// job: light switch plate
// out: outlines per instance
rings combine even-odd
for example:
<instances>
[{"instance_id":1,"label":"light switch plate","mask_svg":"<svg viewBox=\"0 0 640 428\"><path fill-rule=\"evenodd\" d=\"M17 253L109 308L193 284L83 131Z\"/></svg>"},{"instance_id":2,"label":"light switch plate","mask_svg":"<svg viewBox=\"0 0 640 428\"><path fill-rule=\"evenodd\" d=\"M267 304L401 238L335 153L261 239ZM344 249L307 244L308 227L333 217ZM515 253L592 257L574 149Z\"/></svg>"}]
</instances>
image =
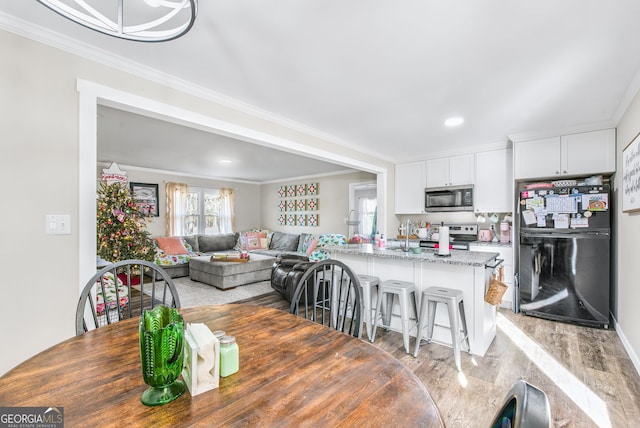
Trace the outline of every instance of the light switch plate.
<instances>
[{"instance_id":1,"label":"light switch plate","mask_svg":"<svg viewBox=\"0 0 640 428\"><path fill-rule=\"evenodd\" d=\"M70 215L45 215L45 230L46 234L56 235L67 234L71 234L70 223Z\"/></svg>"}]
</instances>

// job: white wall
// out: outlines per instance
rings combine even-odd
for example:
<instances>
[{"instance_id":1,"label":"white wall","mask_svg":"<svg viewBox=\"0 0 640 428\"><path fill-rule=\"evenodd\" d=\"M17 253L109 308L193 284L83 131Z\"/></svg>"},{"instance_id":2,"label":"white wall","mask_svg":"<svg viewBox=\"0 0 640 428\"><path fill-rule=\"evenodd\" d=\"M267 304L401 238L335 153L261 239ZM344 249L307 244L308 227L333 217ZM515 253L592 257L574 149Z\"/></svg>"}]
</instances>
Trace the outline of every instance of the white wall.
<instances>
[{"instance_id":1,"label":"white wall","mask_svg":"<svg viewBox=\"0 0 640 428\"><path fill-rule=\"evenodd\" d=\"M309 178L287 181L262 185L262 227L271 230L276 230L289 233L308 233L313 234L336 233L348 235L348 230L344 220L349 211L349 184L362 182L375 181L375 175L364 172L353 173L314 178ZM280 186L317 182L319 190L317 198L319 202L319 227L287 226L282 226L277 223L277 218L280 213L277 203L282 200L295 199L293 198L280 198L277 192Z\"/></svg>"},{"instance_id":2,"label":"white wall","mask_svg":"<svg viewBox=\"0 0 640 428\"><path fill-rule=\"evenodd\" d=\"M3 136L0 140L2 151L0 158L0 180L3 184L1 218L2 238L5 243L0 249L0 257L7 265L3 272L1 286L0 313L6 326L2 335L3 345L0 351L0 374L32 355L74 334L74 321L78 292L78 107L75 78L71 72L73 61L59 57L55 50L0 32L0 44L3 58L0 70L0 113ZM71 221L71 235L45 235L45 214L69 214Z\"/></svg>"},{"instance_id":3,"label":"white wall","mask_svg":"<svg viewBox=\"0 0 640 428\"><path fill-rule=\"evenodd\" d=\"M4 242L0 256L8 265L3 271L0 313L12 325L2 334L5 345L0 352L0 375L34 354L73 335L78 288L88 279L79 273L87 270L88 266L81 266L79 259L92 259L78 249L88 231L79 231L79 212L88 212L85 203L95 207L95 201L87 196L95 185L95 160L80 164L80 159L87 149L80 146L79 120L80 106L77 81L81 79L196 113L201 116L255 131L254 136L270 135L279 141L294 142L316 152L321 151L333 153L336 158L351 159L392 170L392 165L387 162L268 120L251 115L193 93L189 94L147 79L68 53L5 31L0 31L0 46L3 60L0 69L0 113L3 135L1 141L3 152L0 158L0 177L4 185L2 210L0 215ZM55 236L44 234L46 214L70 214L72 234ZM392 207L393 194L386 195L387 207ZM255 224L240 224L237 228L251 228ZM91 224L91 219L83 218L84 223Z\"/></svg>"},{"instance_id":4,"label":"white wall","mask_svg":"<svg viewBox=\"0 0 640 428\"><path fill-rule=\"evenodd\" d=\"M640 263L638 263L640 255L640 212L632 213L622 213L622 205L621 184L623 171L622 162L622 151L634 138L640 131L640 93L638 93L629 107L626 111L617 127L617 172L614 183L616 217L614 227L614 239L617 244L614 250L615 272L617 283L617 289L614 294L614 313L616 314L617 324L616 328L635 365L636 370L640 372L640 360L638 355L640 351L640 311L638 305L640 301Z\"/></svg>"}]
</instances>

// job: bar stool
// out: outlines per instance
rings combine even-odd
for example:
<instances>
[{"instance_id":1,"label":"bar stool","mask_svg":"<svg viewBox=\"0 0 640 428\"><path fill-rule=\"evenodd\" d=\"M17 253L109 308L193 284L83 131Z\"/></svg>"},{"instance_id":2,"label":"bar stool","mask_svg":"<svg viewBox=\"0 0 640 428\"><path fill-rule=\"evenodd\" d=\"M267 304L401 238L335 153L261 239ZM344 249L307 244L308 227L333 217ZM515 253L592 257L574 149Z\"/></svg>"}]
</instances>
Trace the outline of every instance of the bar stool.
<instances>
[{"instance_id":1,"label":"bar stool","mask_svg":"<svg viewBox=\"0 0 640 428\"><path fill-rule=\"evenodd\" d=\"M372 295L371 290L378 287L380 281L378 277L368 275L358 274L358 276L363 293L362 295L363 301L364 321L366 322L367 334L369 340L372 340L372 314L375 309L371 303Z\"/></svg>"},{"instance_id":2,"label":"bar stool","mask_svg":"<svg viewBox=\"0 0 640 428\"><path fill-rule=\"evenodd\" d=\"M418 322L418 327L414 357L417 357L428 308L427 338L428 344L432 340L437 304L444 303L447 305L455 362L457 370L461 372L460 342L465 341L469 350L469 344L463 300L463 291L440 287L430 287L423 291L422 296L420 314ZM463 337L458 337L462 331Z\"/></svg>"},{"instance_id":3,"label":"bar stool","mask_svg":"<svg viewBox=\"0 0 640 428\"><path fill-rule=\"evenodd\" d=\"M382 309L383 299L386 299L386 310L382 312L383 318L383 328L389 328L390 324L394 300L394 296L398 296L400 307L400 312L402 324L402 329L405 349L407 353L410 353L409 346L409 299L412 298L414 314L417 316L415 289L415 284L410 282L395 280L387 280L379 284L378 289L378 298L372 332L371 342L374 341L377 328L377 323Z\"/></svg>"}]
</instances>

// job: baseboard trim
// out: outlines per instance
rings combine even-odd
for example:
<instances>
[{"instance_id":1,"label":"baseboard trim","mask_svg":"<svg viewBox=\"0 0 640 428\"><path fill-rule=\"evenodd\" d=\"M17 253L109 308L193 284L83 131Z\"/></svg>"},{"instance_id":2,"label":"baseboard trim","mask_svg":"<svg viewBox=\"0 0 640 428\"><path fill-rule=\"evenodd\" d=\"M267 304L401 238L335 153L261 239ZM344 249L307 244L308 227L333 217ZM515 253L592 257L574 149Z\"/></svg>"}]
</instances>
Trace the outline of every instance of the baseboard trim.
<instances>
[{"instance_id":1,"label":"baseboard trim","mask_svg":"<svg viewBox=\"0 0 640 428\"><path fill-rule=\"evenodd\" d=\"M622 327L618 323L615 317L612 316L613 321L615 330L621 341L631 361L635 368L637 373L640 374L640 360L638 356L624 333Z\"/></svg>"}]
</instances>

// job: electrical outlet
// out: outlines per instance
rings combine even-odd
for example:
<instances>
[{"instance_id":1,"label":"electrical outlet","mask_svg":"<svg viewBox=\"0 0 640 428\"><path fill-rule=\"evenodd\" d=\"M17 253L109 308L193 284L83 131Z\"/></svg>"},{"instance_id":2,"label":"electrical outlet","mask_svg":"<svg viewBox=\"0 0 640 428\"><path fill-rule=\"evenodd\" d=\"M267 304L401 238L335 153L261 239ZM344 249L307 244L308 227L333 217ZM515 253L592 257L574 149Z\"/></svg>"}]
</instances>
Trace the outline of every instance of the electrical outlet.
<instances>
[{"instance_id":1,"label":"electrical outlet","mask_svg":"<svg viewBox=\"0 0 640 428\"><path fill-rule=\"evenodd\" d=\"M47 234L54 235L71 234L70 227L70 215L45 215L45 233Z\"/></svg>"}]
</instances>

